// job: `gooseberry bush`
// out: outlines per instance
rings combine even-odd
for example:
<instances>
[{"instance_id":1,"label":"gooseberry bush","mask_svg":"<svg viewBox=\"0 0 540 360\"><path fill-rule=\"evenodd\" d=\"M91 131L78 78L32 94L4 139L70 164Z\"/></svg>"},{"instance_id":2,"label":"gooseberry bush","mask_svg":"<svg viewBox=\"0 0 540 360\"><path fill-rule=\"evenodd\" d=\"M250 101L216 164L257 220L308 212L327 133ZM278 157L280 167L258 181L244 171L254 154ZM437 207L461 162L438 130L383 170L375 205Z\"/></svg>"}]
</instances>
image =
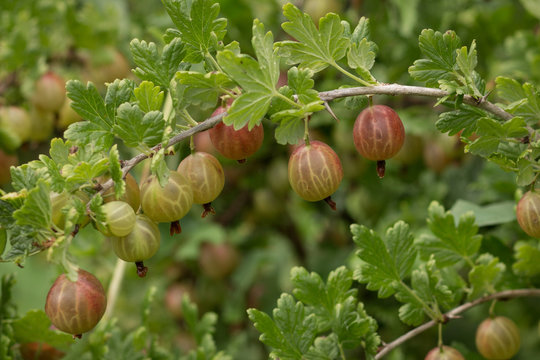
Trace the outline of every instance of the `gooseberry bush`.
<instances>
[{"instance_id":1,"label":"gooseberry bush","mask_svg":"<svg viewBox=\"0 0 540 360\"><path fill-rule=\"evenodd\" d=\"M254 358L246 349L249 335L234 337L248 326L272 359L380 359L391 353L402 359L407 342L423 336L423 357L431 359L506 359L519 354L521 345L529 355L538 349L538 333L523 342L517 325L504 314L502 301L539 303L540 225L538 200L540 95L534 84L498 74L493 80L481 75L476 40L465 46L456 32L424 29L417 38L421 57L409 64L408 73L417 86L383 82L375 67L377 55L385 53L385 44L372 41L370 20L362 16L353 23L334 11L314 19L291 2L282 5L282 41L259 19L252 20L251 44L240 43L226 32L232 24L220 15L220 3L213 0L162 0L171 25L157 42L136 38L128 44L134 75L97 82L73 80L64 81L47 71L35 84L30 106L59 115L65 103L83 120L70 123L62 137L52 138L47 154L10 169L11 184L0 192L0 261L24 267L42 254L61 270L40 309L17 315L13 276L3 277L0 316L0 355L19 360L30 349L52 348L50 356L94 358L211 359ZM245 169L261 160L257 155L276 144L288 150L271 154L272 165L261 164L258 173L268 171L270 189L248 189L255 193L251 215L276 228L292 222L299 229L285 233L303 262L288 262L290 248L272 244L247 256L226 238L256 230L248 226L227 234L213 223L231 224L239 211L234 208L251 206L240 196L229 197L231 206L221 204L228 180L240 186L243 179L260 176ZM155 322L156 286L138 295L143 311L128 331L114 318L127 262L134 262L139 283L161 278L159 262L175 256L200 269L199 278L184 264L166 271L174 278L189 277L192 281L167 287L165 303L181 326L175 339L186 352L166 345ZM451 210L441 200L433 177L465 153L476 158L467 170L472 173L481 166L510 177L510 201L499 201L494 178L487 175L476 189L487 194L478 204L455 197ZM424 148L425 164L437 166L427 177L416 177L408 188L395 179L416 171L418 129L434 126L414 119L418 115L388 100L387 96L435 99L421 108L437 117L434 128L445 136L431 134L432 149ZM27 114L15 107L0 107L2 151L11 152L28 142ZM397 208L403 204L391 198L411 192L428 197L381 224L369 221L389 201ZM100 240L94 257L116 255L119 259L109 275L86 266L80 243ZM266 296L269 279L256 279L256 273L266 266L282 267L287 279L279 297ZM343 242L355 243L335 258L308 259L317 238L329 237L337 248ZM476 344L466 339L452 342L452 325L477 310ZM230 346L222 346L215 309L223 294L229 299L221 313L230 326ZM295 204L289 220L275 194L293 193ZM322 232L324 218L337 218L351 230L343 234L331 226ZM328 90L324 76L339 77L341 84ZM459 186L472 179L460 173L449 179ZM397 339L387 337L390 327L404 330ZM208 130L206 148L194 139ZM369 190L357 191L364 177L370 180ZM329 127L338 139L334 142L323 134ZM174 241L182 244L177 252L170 250ZM195 295L199 287L206 287L205 296ZM539 321L528 318L529 329ZM317 205L324 200L331 208ZM433 327L439 332L425 335Z\"/></svg>"}]
</instances>

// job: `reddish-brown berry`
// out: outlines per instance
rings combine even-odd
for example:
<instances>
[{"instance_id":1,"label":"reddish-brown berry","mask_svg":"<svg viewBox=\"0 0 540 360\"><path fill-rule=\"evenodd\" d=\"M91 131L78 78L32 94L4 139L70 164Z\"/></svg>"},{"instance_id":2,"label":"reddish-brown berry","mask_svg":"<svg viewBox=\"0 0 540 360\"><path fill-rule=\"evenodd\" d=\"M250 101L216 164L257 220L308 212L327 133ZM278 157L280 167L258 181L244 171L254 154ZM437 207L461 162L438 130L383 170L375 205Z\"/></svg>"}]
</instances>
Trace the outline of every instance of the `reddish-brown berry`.
<instances>
[{"instance_id":1,"label":"reddish-brown berry","mask_svg":"<svg viewBox=\"0 0 540 360\"><path fill-rule=\"evenodd\" d=\"M477 329L476 334L476 345L478 350L482 356L489 360L506 360L510 359L519 351L520 345L520 339L519 330L514 322L509 318L501 316L486 319L482 322Z\"/></svg>"},{"instance_id":2,"label":"reddish-brown berry","mask_svg":"<svg viewBox=\"0 0 540 360\"><path fill-rule=\"evenodd\" d=\"M54 326L60 330L74 335L79 336L95 327L105 312L107 300L103 286L95 276L79 268L78 277L75 282L70 281L65 274L60 275L54 283L48 293L45 307L45 311Z\"/></svg>"},{"instance_id":3,"label":"reddish-brown berry","mask_svg":"<svg viewBox=\"0 0 540 360\"><path fill-rule=\"evenodd\" d=\"M530 237L540 238L540 193L533 191L529 191L525 193L518 203L517 207L516 212L517 219L520 226L526 234L527 233Z\"/></svg>"},{"instance_id":4,"label":"reddish-brown berry","mask_svg":"<svg viewBox=\"0 0 540 360\"><path fill-rule=\"evenodd\" d=\"M66 98L65 83L64 79L54 72L49 72L45 74L36 82L32 99L33 104L40 109L53 112L59 111L62 107Z\"/></svg>"},{"instance_id":5,"label":"reddish-brown berry","mask_svg":"<svg viewBox=\"0 0 540 360\"><path fill-rule=\"evenodd\" d=\"M224 157L242 162L248 157L255 153L262 145L264 137L263 125L258 125L248 131L248 125L236 131L232 125L228 126L221 122L209 130L210 138L214 146ZM226 111L225 107L220 107L211 115L214 116Z\"/></svg>"},{"instance_id":6,"label":"reddish-brown berry","mask_svg":"<svg viewBox=\"0 0 540 360\"><path fill-rule=\"evenodd\" d=\"M318 201L328 199L338 188L343 177L342 165L338 156L327 144L319 141L313 141L309 144L303 144L297 147L290 156L288 166L288 171L289 181L293 189L299 196L308 201Z\"/></svg>"},{"instance_id":7,"label":"reddish-brown berry","mask_svg":"<svg viewBox=\"0 0 540 360\"><path fill-rule=\"evenodd\" d=\"M7 154L0 149L0 186L10 183L11 179L11 174L10 170L11 166L17 166L18 162L18 157L15 155L11 155Z\"/></svg>"},{"instance_id":8,"label":"reddish-brown berry","mask_svg":"<svg viewBox=\"0 0 540 360\"><path fill-rule=\"evenodd\" d=\"M378 173L380 177L384 177L384 160L391 158L398 153L404 143L405 133L403 125L399 117L395 111L389 107L384 105L374 105L363 110L358 116L354 124L353 133L354 143L359 153L366 158L370 160L374 160L378 162Z\"/></svg>"},{"instance_id":9,"label":"reddish-brown berry","mask_svg":"<svg viewBox=\"0 0 540 360\"><path fill-rule=\"evenodd\" d=\"M425 360L466 360L459 351L451 347L447 346L442 346L442 349L438 347L434 348L426 355Z\"/></svg>"},{"instance_id":10,"label":"reddish-brown berry","mask_svg":"<svg viewBox=\"0 0 540 360\"><path fill-rule=\"evenodd\" d=\"M236 267L239 261L239 255L236 249L231 244L227 243L214 244L212 243L204 243L200 249L199 264L203 273L209 277L215 279L222 279L231 273Z\"/></svg>"},{"instance_id":11,"label":"reddish-brown berry","mask_svg":"<svg viewBox=\"0 0 540 360\"><path fill-rule=\"evenodd\" d=\"M56 360L64 358L65 353L53 347L46 343L33 342L21 344L20 350L23 360Z\"/></svg>"}]
</instances>

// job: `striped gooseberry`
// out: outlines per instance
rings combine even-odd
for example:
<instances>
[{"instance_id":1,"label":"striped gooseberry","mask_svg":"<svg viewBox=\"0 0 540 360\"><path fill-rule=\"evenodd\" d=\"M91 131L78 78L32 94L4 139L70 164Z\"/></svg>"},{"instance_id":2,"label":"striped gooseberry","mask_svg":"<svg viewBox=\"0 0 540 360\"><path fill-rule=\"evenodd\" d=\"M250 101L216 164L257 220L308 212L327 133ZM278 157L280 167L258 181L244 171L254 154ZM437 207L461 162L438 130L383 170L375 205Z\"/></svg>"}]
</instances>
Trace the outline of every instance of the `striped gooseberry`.
<instances>
[{"instance_id":1,"label":"striped gooseberry","mask_svg":"<svg viewBox=\"0 0 540 360\"><path fill-rule=\"evenodd\" d=\"M520 337L519 330L515 323L509 318L502 316L497 316L497 317L485 319L478 327L476 333L476 347L482 356L489 360L506 360L511 358L519 351L520 345Z\"/></svg>"},{"instance_id":2,"label":"striped gooseberry","mask_svg":"<svg viewBox=\"0 0 540 360\"><path fill-rule=\"evenodd\" d=\"M201 216L204 218L208 213L216 214L210 203L217 198L223 189L225 180L223 168L217 159L211 154L204 152L194 152L182 160L178 167L178 172L186 176L191 184L193 192L193 203L204 205L204 210Z\"/></svg>"},{"instance_id":3,"label":"striped gooseberry","mask_svg":"<svg viewBox=\"0 0 540 360\"><path fill-rule=\"evenodd\" d=\"M25 360L56 360L64 358L65 353L57 349L46 343L36 342L30 342L28 343L21 344L20 350L22 358Z\"/></svg>"},{"instance_id":4,"label":"striped gooseberry","mask_svg":"<svg viewBox=\"0 0 540 360\"><path fill-rule=\"evenodd\" d=\"M324 143L319 141L312 141L308 144L303 144L295 148L289 159L288 168L288 175L291 186L296 193L302 198L308 201L317 201L324 200L335 210L337 205L331 200L331 196L338 188L343 177L342 165L338 156L331 147Z\"/></svg>"},{"instance_id":5,"label":"striped gooseberry","mask_svg":"<svg viewBox=\"0 0 540 360\"><path fill-rule=\"evenodd\" d=\"M32 103L37 107L43 110L54 112L59 111L64 103L66 98L65 83L64 79L54 72L50 71L40 77L35 84L34 91L32 98Z\"/></svg>"},{"instance_id":6,"label":"striped gooseberry","mask_svg":"<svg viewBox=\"0 0 540 360\"><path fill-rule=\"evenodd\" d=\"M438 347L434 348L426 355L425 360L465 360L462 354L457 350L451 347L442 345L442 348Z\"/></svg>"},{"instance_id":7,"label":"striped gooseberry","mask_svg":"<svg viewBox=\"0 0 540 360\"><path fill-rule=\"evenodd\" d=\"M193 192L191 184L187 178L176 171L170 171L168 180L164 187L161 186L157 177L152 175L147 178L142 185L141 190L141 206L144 213L146 215L155 222L171 222L170 234L181 233L181 228L178 221L188 213L193 203Z\"/></svg>"},{"instance_id":8,"label":"striped gooseberry","mask_svg":"<svg viewBox=\"0 0 540 360\"><path fill-rule=\"evenodd\" d=\"M522 229L526 233L531 237L540 238L540 193L535 191L527 191L522 197L518 203L516 210L516 216L519 224Z\"/></svg>"},{"instance_id":9,"label":"striped gooseberry","mask_svg":"<svg viewBox=\"0 0 540 360\"><path fill-rule=\"evenodd\" d=\"M243 128L236 130L233 125L225 125L222 121L209 130L210 139L215 148L225 157L240 162L240 163L245 162L245 159L255 153L262 145L264 137L264 133L263 126L260 124L248 131L248 126L244 126ZM218 107L211 116L218 115L226 111L226 107Z\"/></svg>"},{"instance_id":10,"label":"striped gooseberry","mask_svg":"<svg viewBox=\"0 0 540 360\"><path fill-rule=\"evenodd\" d=\"M136 222L136 215L132 208L128 203L121 201L114 201L103 204L102 209L105 215L106 221L105 220L106 225L104 228L100 226L99 230L106 236L115 236L119 237L126 236L133 230Z\"/></svg>"},{"instance_id":11,"label":"striped gooseberry","mask_svg":"<svg viewBox=\"0 0 540 360\"><path fill-rule=\"evenodd\" d=\"M124 194L119 198L116 197L114 193L114 188L111 188L102 194L103 199L104 203L106 203L117 200L126 202L132 207L135 212L139 210L140 204L140 189L134 177L129 173L125 176L125 184L126 186ZM102 184L110 179L110 175L103 175L98 178L98 181Z\"/></svg>"},{"instance_id":12,"label":"striped gooseberry","mask_svg":"<svg viewBox=\"0 0 540 360\"><path fill-rule=\"evenodd\" d=\"M127 235L123 237L111 237L113 249L116 255L121 259L128 262L134 262L137 268L137 274L141 277L145 276L148 269L144 265L143 261L150 258L156 253L159 248L161 236L159 230L158 225L144 214L137 214L136 221L133 230Z\"/></svg>"},{"instance_id":13,"label":"striped gooseberry","mask_svg":"<svg viewBox=\"0 0 540 360\"><path fill-rule=\"evenodd\" d=\"M75 194L71 194L65 191L61 193L51 192L49 195L51 203L51 215L52 223L60 229L64 229L66 216L65 209L71 206L71 200L73 196L81 201L85 204L89 201L88 197L85 193L81 191L77 191ZM78 223L80 227L83 227L90 222L90 217L86 215L84 217L80 218Z\"/></svg>"},{"instance_id":14,"label":"striped gooseberry","mask_svg":"<svg viewBox=\"0 0 540 360\"><path fill-rule=\"evenodd\" d=\"M382 178L385 172L385 160L391 158L398 153L404 143L405 135L403 124L398 115L392 108L384 105L374 105L363 110L358 116L354 124L353 133L354 144L358 152L367 159L377 161L377 174Z\"/></svg>"},{"instance_id":15,"label":"striped gooseberry","mask_svg":"<svg viewBox=\"0 0 540 360\"><path fill-rule=\"evenodd\" d=\"M78 337L95 327L105 312L107 302L105 292L103 287L99 280L93 275L85 270L79 269L77 280L72 282L65 274L60 275L53 284L48 293L45 306L45 311L54 326L60 330Z\"/></svg>"}]
</instances>

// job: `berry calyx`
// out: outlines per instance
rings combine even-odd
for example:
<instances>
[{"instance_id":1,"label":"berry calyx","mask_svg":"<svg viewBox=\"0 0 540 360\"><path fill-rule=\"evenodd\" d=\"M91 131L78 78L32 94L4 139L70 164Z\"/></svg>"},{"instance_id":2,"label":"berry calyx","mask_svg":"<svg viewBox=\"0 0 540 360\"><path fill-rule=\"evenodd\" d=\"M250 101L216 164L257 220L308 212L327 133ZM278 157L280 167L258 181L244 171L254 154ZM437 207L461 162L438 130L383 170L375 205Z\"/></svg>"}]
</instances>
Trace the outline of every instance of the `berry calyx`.
<instances>
[{"instance_id":1,"label":"berry calyx","mask_svg":"<svg viewBox=\"0 0 540 360\"><path fill-rule=\"evenodd\" d=\"M193 191L190 181L184 176L176 171L171 171L167 183L162 188L158 179L153 175L149 176L142 185L141 190L141 206L144 213L146 215L155 222L171 222L171 229L177 233L180 229L177 221L186 215L189 211L193 203Z\"/></svg>"},{"instance_id":2,"label":"berry calyx","mask_svg":"<svg viewBox=\"0 0 540 360\"><path fill-rule=\"evenodd\" d=\"M36 107L46 111L55 112L59 111L64 103L66 98L65 83L64 79L54 72L51 71L46 73L39 78L35 84L34 93L32 97L32 102Z\"/></svg>"},{"instance_id":3,"label":"berry calyx","mask_svg":"<svg viewBox=\"0 0 540 360\"><path fill-rule=\"evenodd\" d=\"M233 125L228 126L221 122L209 130L210 139L215 148L225 157L243 163L245 159L255 153L262 145L264 137L264 130L262 125L260 124L248 131L248 126L235 130ZM218 107L211 116L218 115L226 111L225 107Z\"/></svg>"},{"instance_id":4,"label":"berry calyx","mask_svg":"<svg viewBox=\"0 0 540 360\"><path fill-rule=\"evenodd\" d=\"M535 191L529 191L525 193L518 203L516 210L516 215L518 223L525 233L532 237L540 238L540 193Z\"/></svg>"},{"instance_id":5,"label":"berry calyx","mask_svg":"<svg viewBox=\"0 0 540 360\"><path fill-rule=\"evenodd\" d=\"M385 169L385 160L391 158L399 152L405 140L405 133L403 125L399 117L395 111L389 107L384 105L374 105L363 110L358 116L354 124L353 133L354 143L357 150L362 156L370 160L377 161L377 172L380 178L384 177Z\"/></svg>"},{"instance_id":6,"label":"berry calyx","mask_svg":"<svg viewBox=\"0 0 540 360\"><path fill-rule=\"evenodd\" d=\"M145 215L137 214L135 225L133 229L127 236L111 238L113 249L116 255L121 259L128 262L132 262L136 263L138 271L138 275L143 278L146 274L147 270L142 261L149 259L156 253L159 248L161 236L159 230L158 225Z\"/></svg>"},{"instance_id":7,"label":"berry calyx","mask_svg":"<svg viewBox=\"0 0 540 360\"><path fill-rule=\"evenodd\" d=\"M132 208L128 203L121 201L112 201L103 205L102 209L105 214L106 220L106 228L99 229L106 236L114 236L121 237L126 236L132 232L136 222L136 216Z\"/></svg>"},{"instance_id":8,"label":"berry calyx","mask_svg":"<svg viewBox=\"0 0 540 360\"><path fill-rule=\"evenodd\" d=\"M457 350L451 347L443 345L442 348L438 347L434 348L426 355L425 360L465 360L462 354Z\"/></svg>"},{"instance_id":9,"label":"berry calyx","mask_svg":"<svg viewBox=\"0 0 540 360\"><path fill-rule=\"evenodd\" d=\"M208 213L216 213L210 203L217 198L223 189L225 180L223 168L217 159L213 155L203 152L195 152L182 160L177 169L179 173L183 174L187 177L191 184L193 192L193 203L204 205L204 210L201 216L204 218Z\"/></svg>"},{"instance_id":10,"label":"berry calyx","mask_svg":"<svg viewBox=\"0 0 540 360\"><path fill-rule=\"evenodd\" d=\"M477 329L476 334L476 346L481 355L490 360L506 360L511 358L519 351L520 345L520 339L519 330L514 322L509 318L502 316L498 316L496 317L487 319L482 322Z\"/></svg>"},{"instance_id":11,"label":"berry calyx","mask_svg":"<svg viewBox=\"0 0 540 360\"><path fill-rule=\"evenodd\" d=\"M330 197L338 188L343 177L342 165L338 156L331 147L324 143L319 141L311 141L311 144L303 144L297 147L290 156L288 166L288 172L289 182L294 191L301 197L308 201L316 201L325 200L335 211L335 204Z\"/></svg>"},{"instance_id":12,"label":"berry calyx","mask_svg":"<svg viewBox=\"0 0 540 360\"><path fill-rule=\"evenodd\" d=\"M78 337L95 327L105 312L107 302L105 292L103 287L99 280L93 275L85 270L79 269L77 281L70 281L65 274L60 275L54 283L48 293L45 306L45 311L54 326L60 330Z\"/></svg>"}]
</instances>

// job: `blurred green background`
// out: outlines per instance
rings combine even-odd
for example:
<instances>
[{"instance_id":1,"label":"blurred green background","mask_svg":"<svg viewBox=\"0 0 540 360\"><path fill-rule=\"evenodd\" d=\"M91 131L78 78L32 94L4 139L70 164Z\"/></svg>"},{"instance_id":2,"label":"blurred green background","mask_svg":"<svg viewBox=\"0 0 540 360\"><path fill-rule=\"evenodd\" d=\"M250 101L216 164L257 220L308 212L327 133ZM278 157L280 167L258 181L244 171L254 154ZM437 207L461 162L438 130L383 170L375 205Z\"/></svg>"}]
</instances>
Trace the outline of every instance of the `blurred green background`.
<instances>
[{"instance_id":1,"label":"blurred green background","mask_svg":"<svg viewBox=\"0 0 540 360\"><path fill-rule=\"evenodd\" d=\"M438 134L434 125L440 110L430 98L377 96L373 101L392 105L406 125L407 142L399 156L387 162L387 173L383 181L376 177L374 164L359 157L352 142L352 125L363 104L341 101L331 104L340 121L336 122L327 112L316 113L312 121L312 137L330 143L342 159L345 177L334 197L339 209L334 213L324 203L306 203L290 190L287 177L288 148L273 142L273 124L265 121L265 145L243 165L217 155L227 172L224 193L213 203L217 215L200 219L201 208L196 205L182 222L183 234L171 238L163 226L160 252L147 262L150 270L146 279L139 279L130 263L114 313L120 327L127 330L138 327L141 303L149 286L157 286L157 300L151 311L153 328L166 348L185 351L193 345L179 311L179 297L188 292L203 311L215 311L220 316L216 336L219 348L228 350L235 359L264 359L267 353L244 310L251 306L270 313L281 292L290 290L289 272L292 266L301 265L324 276L341 264L356 265L349 224L361 223L381 233L400 218L409 223L416 235L426 231L425 220L429 203L436 199L449 210L457 205L504 204L505 224L482 226L483 246L508 264L512 263L511 244L526 237L513 219L513 204L519 195L514 176L481 159L464 154L459 138ZM159 0L1 1L0 8L0 84L16 73L16 81L0 93L0 106L14 105L31 110L28 101L34 81L47 69L53 68L66 79L76 78L101 84L129 74L129 42L133 37L162 44L161 34L172 24ZM540 84L540 2L532 0L445 0L327 1L307 0L293 2L316 19L331 10L354 25L363 15L371 20L371 39L380 47L373 73L380 82L413 84L406 69L419 57L418 36L422 29L455 30L466 46L476 39L479 63L477 69L492 89L494 77L501 75ZM250 53L251 19L258 18L274 33L276 41L286 38L279 25L284 20L279 0L219 0L222 16L228 18L228 40L239 40L243 52ZM46 262L46 252L29 259L22 270L10 263L0 264L0 274L16 272L17 283L14 294L20 313L44 306L46 293L60 270ZM73 253L82 268L89 269L107 286L117 261L108 242L92 231L83 231L75 238ZM513 318L522 329L522 349L515 359L535 359L540 353L538 326L540 307L537 300L525 299L498 304L498 312ZM378 320L383 341L391 341L409 329L398 321L396 300L381 300L361 286L359 292L369 314ZM462 349L467 359L480 359L474 352L473 335L477 324L487 315L487 304L467 312L462 320L453 321L444 329L444 340ZM434 328L393 351L387 359L420 359L437 343ZM45 138L26 142L14 154L22 164L48 151L48 139L63 134L57 120ZM331 69L316 76L316 90L331 90L350 82ZM190 152L187 142L178 147L178 156L169 158L171 168ZM213 152L207 138L203 134L196 138L198 148ZM138 181L147 169L140 165L132 172ZM197 121L205 120L212 110L199 111ZM135 155L128 149L121 149L123 159ZM6 172L6 161L2 160L0 172Z\"/></svg>"}]
</instances>

